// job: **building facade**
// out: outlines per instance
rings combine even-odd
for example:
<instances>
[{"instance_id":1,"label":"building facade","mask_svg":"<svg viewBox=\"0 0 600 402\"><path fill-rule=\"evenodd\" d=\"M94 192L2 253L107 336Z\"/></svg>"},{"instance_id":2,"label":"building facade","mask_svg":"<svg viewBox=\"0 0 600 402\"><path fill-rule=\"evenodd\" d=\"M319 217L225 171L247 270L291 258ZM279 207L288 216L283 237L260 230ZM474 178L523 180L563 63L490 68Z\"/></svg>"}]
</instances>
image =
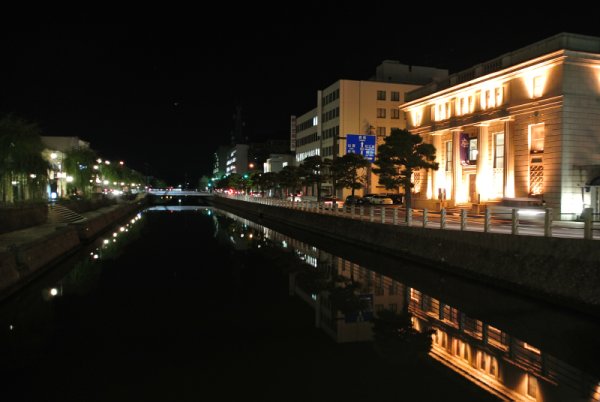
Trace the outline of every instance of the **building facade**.
<instances>
[{"instance_id":1,"label":"building facade","mask_svg":"<svg viewBox=\"0 0 600 402\"><path fill-rule=\"evenodd\" d=\"M405 92L413 90L434 79L441 79L447 76L447 71L433 68L403 65L395 61L385 61L377 68L375 76L366 81L348 80L339 80L326 88L317 92L317 107L296 118L295 139L296 162L300 163L307 157L318 155L330 159L346 155L346 135L351 134L377 135L377 142L381 143L393 128L405 128L404 116L400 112L399 107L404 101ZM365 192L385 192L384 187L378 184L376 176L369 172ZM331 183L323 183L323 194L335 194ZM338 190L338 197L343 196L342 191Z\"/></svg>"},{"instance_id":2,"label":"building facade","mask_svg":"<svg viewBox=\"0 0 600 402\"><path fill-rule=\"evenodd\" d=\"M591 207L599 212L600 155L600 38L562 33L450 76L446 80L434 82L407 94L405 104L400 107L406 117L408 130L421 135L436 148L439 170L417 173L413 176L416 206L436 208L443 199L448 205L489 204L514 200L531 201L554 209L554 219L577 219L585 208Z\"/></svg>"}]
</instances>

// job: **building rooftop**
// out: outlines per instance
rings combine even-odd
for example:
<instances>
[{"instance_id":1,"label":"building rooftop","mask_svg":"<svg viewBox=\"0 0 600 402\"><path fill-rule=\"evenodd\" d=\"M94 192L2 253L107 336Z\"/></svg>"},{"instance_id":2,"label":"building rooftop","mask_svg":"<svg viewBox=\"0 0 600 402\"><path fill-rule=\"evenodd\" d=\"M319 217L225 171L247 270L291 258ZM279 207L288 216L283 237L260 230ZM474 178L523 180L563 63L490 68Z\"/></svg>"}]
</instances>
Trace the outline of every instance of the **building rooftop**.
<instances>
[{"instance_id":1,"label":"building rooftop","mask_svg":"<svg viewBox=\"0 0 600 402\"><path fill-rule=\"evenodd\" d=\"M434 93L448 88L516 65L559 50L568 50L595 53L600 53L600 38L591 36L569 33L560 33L553 36L519 49L502 55L496 58L486 62L478 64L470 68L451 75L442 80L434 81L422 87L409 92L405 95L407 103Z\"/></svg>"}]
</instances>

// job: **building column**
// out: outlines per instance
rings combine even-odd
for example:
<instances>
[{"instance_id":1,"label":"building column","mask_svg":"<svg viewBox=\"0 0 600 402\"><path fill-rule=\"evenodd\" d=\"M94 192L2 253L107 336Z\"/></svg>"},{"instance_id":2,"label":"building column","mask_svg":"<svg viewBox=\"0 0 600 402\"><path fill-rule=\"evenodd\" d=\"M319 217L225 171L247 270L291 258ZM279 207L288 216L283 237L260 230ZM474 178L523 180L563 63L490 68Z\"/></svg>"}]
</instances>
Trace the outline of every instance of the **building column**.
<instances>
[{"instance_id":1,"label":"building column","mask_svg":"<svg viewBox=\"0 0 600 402\"><path fill-rule=\"evenodd\" d=\"M459 203L465 202L466 200L459 199L459 194L461 194L462 188L462 169L460 161L460 136L461 130L456 130L452 132L452 150L453 154L452 169L452 192L451 196L454 204L455 205Z\"/></svg>"},{"instance_id":2,"label":"building column","mask_svg":"<svg viewBox=\"0 0 600 402\"><path fill-rule=\"evenodd\" d=\"M492 180L492 177L490 169L489 156L489 139L488 124L483 124L478 127L478 151L476 175L477 173L476 181L477 191L480 201L485 201L489 199L490 195L490 184Z\"/></svg>"},{"instance_id":3,"label":"building column","mask_svg":"<svg viewBox=\"0 0 600 402\"><path fill-rule=\"evenodd\" d=\"M514 168L514 145L511 120L504 121L504 182L503 197L510 198L515 198Z\"/></svg>"},{"instance_id":4,"label":"building column","mask_svg":"<svg viewBox=\"0 0 600 402\"><path fill-rule=\"evenodd\" d=\"M439 178L438 175L445 172L441 165L438 171L429 170L431 177L431 199L438 199L438 188L442 182ZM432 138L432 143L436 150L436 156L438 156L442 154L442 135L433 135ZM441 158L436 157L436 160L441 164Z\"/></svg>"}]
</instances>

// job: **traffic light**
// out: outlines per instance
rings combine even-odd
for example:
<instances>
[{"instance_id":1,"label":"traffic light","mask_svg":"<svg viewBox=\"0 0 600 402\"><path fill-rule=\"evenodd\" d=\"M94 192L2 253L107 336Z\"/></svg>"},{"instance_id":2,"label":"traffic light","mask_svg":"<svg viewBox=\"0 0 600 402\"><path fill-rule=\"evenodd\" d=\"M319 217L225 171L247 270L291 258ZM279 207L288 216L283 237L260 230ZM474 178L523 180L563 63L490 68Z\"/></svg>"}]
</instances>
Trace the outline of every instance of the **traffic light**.
<instances>
[{"instance_id":1,"label":"traffic light","mask_svg":"<svg viewBox=\"0 0 600 402\"><path fill-rule=\"evenodd\" d=\"M244 174L243 177L244 179L248 179L249 175L248 177L248 174Z\"/></svg>"}]
</instances>

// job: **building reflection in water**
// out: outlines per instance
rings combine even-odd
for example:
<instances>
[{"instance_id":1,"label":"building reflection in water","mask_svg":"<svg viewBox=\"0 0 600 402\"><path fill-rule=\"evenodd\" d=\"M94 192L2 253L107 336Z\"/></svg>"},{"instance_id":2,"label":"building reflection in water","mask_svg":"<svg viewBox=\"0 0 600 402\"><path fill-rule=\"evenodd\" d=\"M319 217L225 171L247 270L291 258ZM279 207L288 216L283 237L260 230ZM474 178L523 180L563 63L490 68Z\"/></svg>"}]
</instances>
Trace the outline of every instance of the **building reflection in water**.
<instances>
[{"instance_id":1,"label":"building reflection in water","mask_svg":"<svg viewBox=\"0 0 600 402\"><path fill-rule=\"evenodd\" d=\"M600 377L589 374L541 349L535 345L511 335L498 326L472 317L432 294L428 294L389 277L270 229L225 212L212 213L216 228L227 226L227 231L216 230L215 235L233 243L236 249L243 250L276 246L296 256L298 260L327 277L344 277L360 284L360 295L371 305L356 314L346 315L334 309L326 291L316 291L307 288L299 278L300 270L289 270L289 293L302 299L315 310L315 324L337 342L371 341L373 336L371 317L383 309L400 312L406 309L413 315L413 325L418 331L433 330L433 344L429 356L501 399L523 401L600 401Z\"/></svg>"}]
</instances>

